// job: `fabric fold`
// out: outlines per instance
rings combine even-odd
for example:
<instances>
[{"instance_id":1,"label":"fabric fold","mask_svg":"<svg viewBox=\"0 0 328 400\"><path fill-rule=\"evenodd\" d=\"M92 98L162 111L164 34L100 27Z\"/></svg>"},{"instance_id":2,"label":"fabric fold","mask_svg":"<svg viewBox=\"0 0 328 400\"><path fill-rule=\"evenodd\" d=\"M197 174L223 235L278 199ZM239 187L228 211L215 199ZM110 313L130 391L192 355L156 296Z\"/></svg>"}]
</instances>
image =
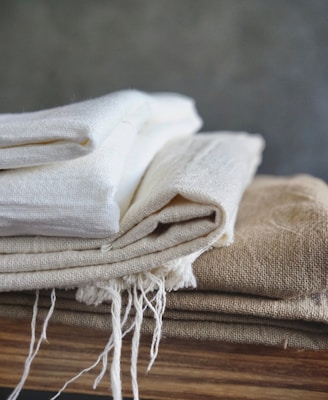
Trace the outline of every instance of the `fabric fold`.
<instances>
[{"instance_id":1,"label":"fabric fold","mask_svg":"<svg viewBox=\"0 0 328 400\"><path fill-rule=\"evenodd\" d=\"M166 295L166 311L163 316L162 331L164 336L201 340L211 340L313 349L328 349L328 296L327 277L328 255L327 246L328 188L325 182L307 175L289 177L257 176L245 191L240 204L235 229L235 240L231 246L218 248L212 245L209 250L188 260L188 269L184 263L179 270L174 262L165 272L165 266L153 271L155 277L164 273L168 291L179 287L180 280L175 277L189 273L189 281L196 277L198 289L173 291ZM55 321L70 325L85 326L94 329L110 329L108 314L111 302L109 298L96 306L97 289L91 295L90 306L76 301L76 290L58 290L56 311L53 317ZM21 317L30 315L34 297L28 292L0 294L0 316L14 314ZM144 310L142 330L146 334L154 331L154 317L149 310ZM41 292L40 307L45 315L49 304L49 292ZM155 283L147 280L147 272L141 278L147 288ZM127 304L127 297L123 294L122 303ZM129 316L133 322L134 310ZM151 290L148 294L150 300L153 295Z\"/></svg>"},{"instance_id":2,"label":"fabric fold","mask_svg":"<svg viewBox=\"0 0 328 400\"><path fill-rule=\"evenodd\" d=\"M194 340L210 340L237 343L243 343L316 350L328 349L328 298L327 293L302 299L282 300L267 299L256 296L234 296L221 293L211 294L200 292L189 294L178 292L172 292L167 295L166 310L163 316L162 333L163 337L170 337ZM108 316L111 305L105 303L94 306L75 302L75 292L71 291L57 291L57 302L52 321L60 324L85 327L95 330L111 330L111 322ZM34 299L34 293L0 293L0 313L2 317L30 318ZM149 311L145 311L143 318L142 329L143 334L152 334L154 329L154 317ZM39 309L41 319L46 316L50 304L48 293L41 293ZM133 312L128 323L133 324Z\"/></svg>"},{"instance_id":3,"label":"fabric fold","mask_svg":"<svg viewBox=\"0 0 328 400\"><path fill-rule=\"evenodd\" d=\"M241 202L236 223L234 245L229 248L216 249L206 253L194 263L194 271L198 284L198 289L202 291L220 291L230 293L240 293L280 299L297 298L328 291L328 188L326 183L320 179L307 175L296 175L288 177L268 176L258 176L247 189Z\"/></svg>"},{"instance_id":4,"label":"fabric fold","mask_svg":"<svg viewBox=\"0 0 328 400\"><path fill-rule=\"evenodd\" d=\"M158 125L162 126L174 122L180 123L180 132L182 132L185 124L200 126L201 121L196 112L193 100L180 94L162 93L150 94L136 90L123 90L100 97L46 110L13 114L0 114L0 169L6 169L33 166L74 159L86 155L100 147L107 138L113 135L113 131L119 132L118 127L126 124L143 125Z\"/></svg>"},{"instance_id":5,"label":"fabric fold","mask_svg":"<svg viewBox=\"0 0 328 400\"><path fill-rule=\"evenodd\" d=\"M202 121L195 110L193 99L177 94L150 94L134 91L123 91L95 99L50 110L0 117L0 170L0 185L3 189L0 193L0 237L27 235L92 238L107 238L119 232L119 222L129 205L142 177L154 156L168 141L183 137L188 137L199 129Z\"/></svg>"},{"instance_id":6,"label":"fabric fold","mask_svg":"<svg viewBox=\"0 0 328 400\"><path fill-rule=\"evenodd\" d=\"M135 400L139 398L137 380L137 356L141 332L152 336L149 367L156 357L161 336L195 340L210 340L317 350L328 349L328 320L327 253L328 188L325 182L310 176L279 177L259 176L251 181L261 157L263 142L260 137L243 134L220 133L173 141L165 146L149 166L121 223L120 232L110 240L39 237L0 238L0 316L22 318L43 319L43 327L38 346L43 339L49 318L54 322L110 331L111 335L106 346L95 362L67 381L54 398L82 374L95 368L102 361L103 368L95 381L95 388L108 369L108 353L113 349L113 361L110 367L113 397L121 400L121 389L119 360L123 337L132 331L131 374ZM15 400L29 372L26 367L22 378L12 395ZM35 340L35 327L30 340Z\"/></svg>"},{"instance_id":7,"label":"fabric fold","mask_svg":"<svg viewBox=\"0 0 328 400\"><path fill-rule=\"evenodd\" d=\"M104 281L149 270L194 254L194 258L213 245L221 246L230 244L233 239L233 229L240 199L246 187L250 182L261 159L263 141L260 136L234 133L200 134L188 139L179 139L167 144L154 158L141 182L128 210L121 220L119 233L106 242L86 239L46 237L4 238L0 239L0 290L4 291L61 287L81 287L100 280Z\"/></svg>"}]
</instances>

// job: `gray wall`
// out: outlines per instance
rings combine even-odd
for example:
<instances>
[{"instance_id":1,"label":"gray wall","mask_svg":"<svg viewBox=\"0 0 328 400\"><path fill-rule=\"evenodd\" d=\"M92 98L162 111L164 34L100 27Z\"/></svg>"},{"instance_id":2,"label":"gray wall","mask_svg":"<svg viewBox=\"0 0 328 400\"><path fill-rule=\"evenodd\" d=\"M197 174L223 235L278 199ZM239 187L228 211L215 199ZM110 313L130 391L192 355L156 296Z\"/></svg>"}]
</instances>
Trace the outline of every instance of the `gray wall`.
<instances>
[{"instance_id":1,"label":"gray wall","mask_svg":"<svg viewBox=\"0 0 328 400\"><path fill-rule=\"evenodd\" d=\"M262 133L268 142L260 172L279 174L306 172L328 179L328 0L322 0L68 0L0 0L0 112L13 112L28 111L62 104L107 93L119 89L132 87L148 91L176 91L190 95L196 99L199 111L205 120L205 130L230 129Z\"/></svg>"}]
</instances>

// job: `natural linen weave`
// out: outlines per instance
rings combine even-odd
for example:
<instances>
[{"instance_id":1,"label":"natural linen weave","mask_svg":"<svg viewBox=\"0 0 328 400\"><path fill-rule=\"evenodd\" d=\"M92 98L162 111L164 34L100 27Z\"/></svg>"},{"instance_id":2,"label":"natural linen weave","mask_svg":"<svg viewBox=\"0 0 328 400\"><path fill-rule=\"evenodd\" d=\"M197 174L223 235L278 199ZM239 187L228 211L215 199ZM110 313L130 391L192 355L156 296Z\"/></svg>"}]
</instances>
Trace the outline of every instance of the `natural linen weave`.
<instances>
[{"instance_id":1,"label":"natural linen weave","mask_svg":"<svg viewBox=\"0 0 328 400\"><path fill-rule=\"evenodd\" d=\"M194 263L193 268L198 285L197 289L168 293L166 300L166 309L163 319L162 332L167 337L197 340L209 340L268 345L317 350L328 348L328 287L327 283L328 253L328 185L324 182L311 176L299 175L292 177L257 176L246 190L240 204L235 230L235 240L232 246L219 248L215 247L201 255ZM76 302L74 290L57 290L57 306L52 317L53 321L71 326L75 325L108 331L113 327L108 315L111 310L111 304L88 305ZM31 317L33 302L33 292L0 293L0 316ZM157 328L150 310L145 310L142 327L135 310L126 322L125 333L134 322L136 327L145 333L152 333ZM40 291L39 316L45 319L50 306L48 291ZM89 372L104 360L111 343L93 365L87 367L64 385L63 389L85 372ZM128 289L122 301L127 306L132 296ZM95 380L95 388L103 375L103 371ZM132 374L136 374L132 367Z\"/></svg>"},{"instance_id":2,"label":"natural linen weave","mask_svg":"<svg viewBox=\"0 0 328 400\"><path fill-rule=\"evenodd\" d=\"M0 116L0 168L6 169L0 175L0 236L34 235L97 238L107 237L118 232L120 216L126 211L136 188L150 162L159 149L167 142L175 138L189 136L200 128L201 122L191 99L177 94L157 94L149 95L135 91L122 91L98 98L45 111Z\"/></svg>"},{"instance_id":3,"label":"natural linen weave","mask_svg":"<svg viewBox=\"0 0 328 400\"><path fill-rule=\"evenodd\" d=\"M194 262L193 269L197 282L197 289L168 293L162 329L165 335L179 338L236 342L313 349L313 350L328 349L328 186L324 181L307 175L281 177L258 175L247 189L241 201L235 228L235 241L230 247L214 248L203 254ZM58 290L57 295L58 308L53 316L54 320L70 325L86 326L95 329L107 329L111 327L108 313L111 305L103 304L96 307L78 303L74 300L74 291ZM0 315L6 316L13 314L22 317L30 316L33 302L33 292L0 294ZM152 315L146 312L142 329L146 332L151 332L154 326ZM49 305L49 296L47 292L41 292L40 310L44 315Z\"/></svg>"},{"instance_id":4,"label":"natural linen weave","mask_svg":"<svg viewBox=\"0 0 328 400\"><path fill-rule=\"evenodd\" d=\"M135 400L138 396L136 368L140 330L143 314L147 308L153 310L155 323L151 351L151 364L157 355L165 303L165 291L196 285L191 265L197 257L212 246L225 246L232 243L234 226L240 200L245 189L252 179L261 158L263 143L261 136L241 133L217 133L192 135L201 124L191 99L176 94L162 94L150 95L134 91L126 91L93 100L47 111L17 116L3 116L0 121L4 133L1 151L3 155L1 168L11 168L0 173L0 179L4 184L0 199L7 214L0 217L0 280L0 291L37 290L32 321L35 325L40 289L52 289L51 304L40 339L35 348L31 347L22 380L9 399L16 399L27 375L29 367L42 341L46 336L46 326L55 308L55 288L76 288L76 299L91 305L111 301L112 335L103 355L106 360L109 349L114 347L111 375L113 398L121 399L120 358L124 323L131 318L131 308L135 309L130 327L134 332L133 337L131 373ZM122 296L128 292L130 301L125 307L122 315Z\"/></svg>"}]
</instances>

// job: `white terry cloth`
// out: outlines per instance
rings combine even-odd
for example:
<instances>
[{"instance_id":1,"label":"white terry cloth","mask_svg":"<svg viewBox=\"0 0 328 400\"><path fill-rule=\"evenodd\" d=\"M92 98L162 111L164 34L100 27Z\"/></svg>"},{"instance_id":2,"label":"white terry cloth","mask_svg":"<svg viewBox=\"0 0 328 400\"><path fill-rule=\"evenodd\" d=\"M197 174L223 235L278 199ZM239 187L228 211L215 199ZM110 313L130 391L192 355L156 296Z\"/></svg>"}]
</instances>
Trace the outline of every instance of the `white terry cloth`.
<instances>
[{"instance_id":1,"label":"white terry cloth","mask_svg":"<svg viewBox=\"0 0 328 400\"><path fill-rule=\"evenodd\" d=\"M191 119L199 128L200 120L195 111L193 100L184 96L175 94L149 94L135 90L121 90L101 97L51 109L25 113L9 114L0 114L0 169L7 169L32 166L73 159L86 155L98 148L114 131L117 135L120 131L116 129L119 124L135 124L133 117L141 115L142 120L137 122L138 129L144 124L163 124L174 121L179 122ZM120 135L123 146L130 143L123 141L124 136Z\"/></svg>"},{"instance_id":2,"label":"white terry cloth","mask_svg":"<svg viewBox=\"0 0 328 400\"><path fill-rule=\"evenodd\" d=\"M261 159L263 139L256 135L219 133L217 134L199 134L189 138L177 140L167 144L155 157L141 182L130 206L120 223L120 232L109 240L104 240L50 237L23 237L1 238L0 243L0 291L4 291L61 287L80 287L91 284L99 280L104 281L140 273L159 267L174 260L204 251L211 245L227 245L233 241L233 229L240 199L244 190L251 180Z\"/></svg>"},{"instance_id":3,"label":"white terry cloth","mask_svg":"<svg viewBox=\"0 0 328 400\"><path fill-rule=\"evenodd\" d=\"M55 131L63 139L47 144L21 144L20 146L0 149L0 167L27 165L44 162L58 161L45 165L0 171L0 236L32 235L99 238L108 237L118 232L120 219L128 207L135 190L151 160L160 148L167 142L175 138L192 134L200 127L201 121L190 98L175 94L158 94L150 95L133 91L126 91L112 94L101 98L47 111L12 117L13 121L19 120L21 124L10 122L10 117L0 119L0 129L6 126L5 134L1 137L0 142L6 143L10 126L13 139L11 144L24 139L49 141ZM88 143L83 146L77 140L79 136L85 141L87 136ZM93 148L97 148L91 154L78 158L74 157L90 152ZM71 160L57 162L64 157L76 158ZM27 127L26 132L22 130L24 119Z\"/></svg>"}]
</instances>

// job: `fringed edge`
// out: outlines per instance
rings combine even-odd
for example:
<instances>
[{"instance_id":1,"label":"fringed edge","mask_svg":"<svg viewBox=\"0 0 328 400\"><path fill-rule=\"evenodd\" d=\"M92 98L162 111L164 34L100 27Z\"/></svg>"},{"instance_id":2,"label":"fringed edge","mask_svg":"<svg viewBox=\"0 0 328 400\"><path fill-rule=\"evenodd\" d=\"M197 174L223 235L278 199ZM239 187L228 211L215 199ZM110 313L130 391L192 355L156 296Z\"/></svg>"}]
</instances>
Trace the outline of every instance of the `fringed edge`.
<instances>
[{"instance_id":1,"label":"fringed edge","mask_svg":"<svg viewBox=\"0 0 328 400\"><path fill-rule=\"evenodd\" d=\"M93 365L80 372L76 377L72 378L71 382L97 366L101 359L103 360L103 369L96 379L93 387L96 388L104 376L108 367L108 352L113 349L113 357L111 367L111 383L113 400L122 400L119 358L122 344L122 339L127 333L132 332L131 361L130 371L132 384L133 400L139 400L139 395L137 367L142 324L144 312L148 309L152 312L155 324L150 349L150 357L147 372L151 369L157 357L161 338L163 318L166 305L166 292L188 287L196 287L196 281L192 269L192 263L203 251L199 251L185 257L172 261L164 266L140 273L128 275L107 281L98 282L78 289L76 295L76 299L89 305L96 305L106 302L111 302L112 325L112 333L110 339L111 346L105 348L103 353ZM124 317L120 321L118 317L118 308L122 301L118 299L125 290L129 295ZM127 328L126 325L128 320L132 321ZM130 313L133 306L134 316ZM55 397L50 400L55 400Z\"/></svg>"},{"instance_id":2,"label":"fringed edge","mask_svg":"<svg viewBox=\"0 0 328 400\"><path fill-rule=\"evenodd\" d=\"M192 270L192 263L202 252L197 252L169 263L162 267L158 267L153 270L125 276L106 281L101 281L78 289L76 293L76 299L89 305L97 305L104 302L111 302L111 310L112 332L103 350L94 363L67 381L62 387L50 400L57 399L67 386L102 363L102 369L94 381L93 388L95 390L110 368L110 377L113 400L122 400L121 367L121 359L122 339L132 331L131 362L130 370L134 400L139 400L139 395L137 366L142 324L145 310L150 310L153 314L155 323L150 350L150 358L147 370L148 372L154 363L158 354L161 337L163 319L166 303L166 292L186 287L196 287L196 282ZM36 335L36 323L38 311L39 293L37 289L31 324L31 337L29 353L26 359L23 375L17 386L7 400L16 400L19 395L28 376L31 365L40 348L42 342L47 339L46 331L51 317L55 309L56 297L55 288L51 293L51 305L44 321L39 340L35 347ZM123 317L122 315L122 295L127 292L128 296ZM113 354L111 364L109 369L108 356L113 349ZM132 307L135 311L132 316Z\"/></svg>"},{"instance_id":3,"label":"fringed edge","mask_svg":"<svg viewBox=\"0 0 328 400\"><path fill-rule=\"evenodd\" d=\"M31 324L31 335L29 351L28 355L25 361L24 370L20 381L16 387L7 400L16 400L20 393L24 385L29 373L32 363L34 359L38 353L40 348L43 341L47 341L47 328L51 317L55 309L56 297L55 289L53 289L51 293L51 304L49 310L43 323L42 330L38 341L35 347L36 335L36 324L38 311L39 295L39 290L36 290L36 294L35 301L33 306L33 310Z\"/></svg>"}]
</instances>

